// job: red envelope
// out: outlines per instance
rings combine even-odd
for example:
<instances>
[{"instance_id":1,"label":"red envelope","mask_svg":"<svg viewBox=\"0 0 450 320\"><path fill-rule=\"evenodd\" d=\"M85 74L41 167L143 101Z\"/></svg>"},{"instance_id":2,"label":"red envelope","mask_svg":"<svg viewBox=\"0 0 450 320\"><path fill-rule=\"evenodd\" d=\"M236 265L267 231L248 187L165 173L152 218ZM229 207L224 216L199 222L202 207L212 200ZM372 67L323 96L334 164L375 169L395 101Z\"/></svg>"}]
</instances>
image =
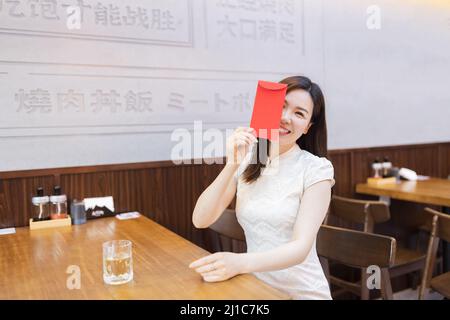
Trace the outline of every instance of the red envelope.
<instances>
[{"instance_id":1,"label":"red envelope","mask_svg":"<svg viewBox=\"0 0 450 320\"><path fill-rule=\"evenodd\" d=\"M263 81L258 81L257 90L253 110L250 127L256 130L257 137L272 140L278 140L278 131L282 114L282 111L285 99L287 89L287 85L278 83ZM276 130L273 133L272 130Z\"/></svg>"}]
</instances>

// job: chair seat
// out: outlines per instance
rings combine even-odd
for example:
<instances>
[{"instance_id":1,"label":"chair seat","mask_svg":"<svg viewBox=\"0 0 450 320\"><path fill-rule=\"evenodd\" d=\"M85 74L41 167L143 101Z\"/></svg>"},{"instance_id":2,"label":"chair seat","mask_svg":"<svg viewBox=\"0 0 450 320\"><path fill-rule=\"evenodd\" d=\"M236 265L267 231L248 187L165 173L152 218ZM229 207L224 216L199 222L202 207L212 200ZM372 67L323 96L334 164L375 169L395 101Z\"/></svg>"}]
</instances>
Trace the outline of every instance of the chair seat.
<instances>
[{"instance_id":1,"label":"chair seat","mask_svg":"<svg viewBox=\"0 0 450 320\"><path fill-rule=\"evenodd\" d=\"M416 250L412 250L407 248L401 247L397 247L397 249L393 268L414 262L417 262L422 260L424 261L426 257L426 254Z\"/></svg>"},{"instance_id":2,"label":"chair seat","mask_svg":"<svg viewBox=\"0 0 450 320\"><path fill-rule=\"evenodd\" d=\"M426 254L422 253L422 252L402 247L397 247L397 249L394 264L390 269L390 274L392 278L413 272L422 270L425 266Z\"/></svg>"},{"instance_id":3,"label":"chair seat","mask_svg":"<svg viewBox=\"0 0 450 320\"><path fill-rule=\"evenodd\" d=\"M439 275L431 280L430 285L432 289L443 295L447 298L450 299L450 272L447 272L447 273Z\"/></svg>"}]
</instances>

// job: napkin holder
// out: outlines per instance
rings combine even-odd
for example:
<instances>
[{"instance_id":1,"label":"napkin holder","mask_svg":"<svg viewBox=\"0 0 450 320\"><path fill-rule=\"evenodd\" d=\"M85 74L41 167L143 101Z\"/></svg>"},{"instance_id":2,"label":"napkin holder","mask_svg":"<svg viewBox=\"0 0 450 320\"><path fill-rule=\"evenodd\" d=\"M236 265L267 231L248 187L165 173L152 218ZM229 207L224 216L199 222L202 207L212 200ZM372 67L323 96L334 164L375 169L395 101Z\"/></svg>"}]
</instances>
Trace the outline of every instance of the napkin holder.
<instances>
[{"instance_id":1,"label":"napkin holder","mask_svg":"<svg viewBox=\"0 0 450 320\"><path fill-rule=\"evenodd\" d=\"M84 202L86 213L86 219L90 220L91 219L95 219L105 217L112 217L116 215L114 208L114 202L113 197L108 197L86 198L85 197Z\"/></svg>"}]
</instances>

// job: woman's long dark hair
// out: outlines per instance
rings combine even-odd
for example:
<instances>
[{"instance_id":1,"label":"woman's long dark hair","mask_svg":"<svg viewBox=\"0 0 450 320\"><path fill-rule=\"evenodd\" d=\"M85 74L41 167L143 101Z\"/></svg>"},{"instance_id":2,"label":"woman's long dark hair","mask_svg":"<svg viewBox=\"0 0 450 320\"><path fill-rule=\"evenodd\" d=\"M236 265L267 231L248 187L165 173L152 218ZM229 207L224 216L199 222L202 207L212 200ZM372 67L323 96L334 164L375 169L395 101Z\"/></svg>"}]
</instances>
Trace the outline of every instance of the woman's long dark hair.
<instances>
[{"instance_id":1,"label":"woman's long dark hair","mask_svg":"<svg viewBox=\"0 0 450 320\"><path fill-rule=\"evenodd\" d=\"M325 112L325 102L323 94L319 86L308 78L303 76L293 76L281 80L280 83L287 84L287 93L291 91L299 89L308 91L313 101L313 113L310 121L312 124L306 135L302 135L296 142L300 148L320 157L327 157L327 132ZM262 170L265 166L270 147L270 141L258 138L258 142L254 151L252 160L243 173L243 178L245 182L250 183L254 181L260 176ZM264 148L266 152L261 152L260 148Z\"/></svg>"}]
</instances>

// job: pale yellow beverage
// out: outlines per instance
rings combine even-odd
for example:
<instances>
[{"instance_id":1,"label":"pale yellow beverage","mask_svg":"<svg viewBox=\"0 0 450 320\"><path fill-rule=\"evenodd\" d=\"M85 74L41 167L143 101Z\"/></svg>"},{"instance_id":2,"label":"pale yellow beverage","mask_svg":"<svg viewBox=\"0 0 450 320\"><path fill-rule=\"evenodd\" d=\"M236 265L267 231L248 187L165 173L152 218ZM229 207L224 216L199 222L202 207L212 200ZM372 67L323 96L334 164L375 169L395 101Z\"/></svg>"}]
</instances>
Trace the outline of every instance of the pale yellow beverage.
<instances>
[{"instance_id":1,"label":"pale yellow beverage","mask_svg":"<svg viewBox=\"0 0 450 320\"><path fill-rule=\"evenodd\" d=\"M110 276L117 276L115 277L121 276L125 274L130 273L131 259L127 254L122 253L115 257L107 258L105 262L106 264L106 273Z\"/></svg>"},{"instance_id":2,"label":"pale yellow beverage","mask_svg":"<svg viewBox=\"0 0 450 320\"><path fill-rule=\"evenodd\" d=\"M127 240L117 240L113 241L110 241L103 244L103 278L106 284L121 284L129 282L133 279L132 254L131 246L131 242Z\"/></svg>"}]
</instances>

